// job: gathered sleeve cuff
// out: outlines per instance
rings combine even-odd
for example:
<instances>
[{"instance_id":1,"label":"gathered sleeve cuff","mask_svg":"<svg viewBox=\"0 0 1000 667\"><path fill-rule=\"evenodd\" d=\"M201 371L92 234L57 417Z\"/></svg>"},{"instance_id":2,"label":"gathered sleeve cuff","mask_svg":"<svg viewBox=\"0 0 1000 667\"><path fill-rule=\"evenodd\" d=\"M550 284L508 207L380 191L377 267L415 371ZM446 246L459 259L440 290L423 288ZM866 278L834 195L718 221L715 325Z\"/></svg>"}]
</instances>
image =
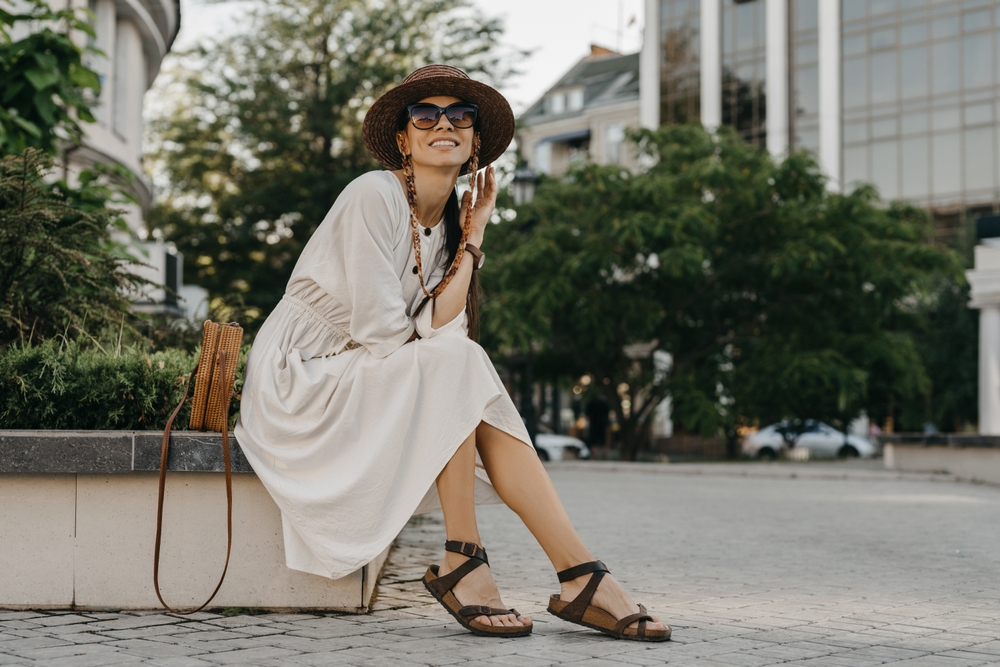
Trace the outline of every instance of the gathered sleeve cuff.
<instances>
[{"instance_id":1,"label":"gathered sleeve cuff","mask_svg":"<svg viewBox=\"0 0 1000 667\"><path fill-rule=\"evenodd\" d=\"M434 306L433 302L427 304L413 320L418 334L421 338L431 338L443 335L453 335L463 337L468 337L468 322L465 308L454 319L438 328L433 328L433 310Z\"/></svg>"}]
</instances>

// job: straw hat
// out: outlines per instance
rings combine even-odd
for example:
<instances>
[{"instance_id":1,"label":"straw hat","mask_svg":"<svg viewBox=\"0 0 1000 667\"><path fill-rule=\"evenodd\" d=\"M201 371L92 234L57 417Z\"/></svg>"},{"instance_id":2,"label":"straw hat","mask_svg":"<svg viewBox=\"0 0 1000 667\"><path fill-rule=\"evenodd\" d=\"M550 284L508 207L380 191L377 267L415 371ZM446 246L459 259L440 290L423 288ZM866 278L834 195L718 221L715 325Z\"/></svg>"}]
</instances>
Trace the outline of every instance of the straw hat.
<instances>
[{"instance_id":1,"label":"straw hat","mask_svg":"<svg viewBox=\"0 0 1000 667\"><path fill-rule=\"evenodd\" d=\"M378 98L367 113L363 123L363 135L366 147L383 166L391 170L402 168L401 156L396 139L400 118L408 105L433 96L452 96L478 105L478 124L481 142L479 161L480 169L499 157L508 147L513 137L515 124L514 115L508 102L498 91L486 84L473 80L463 70L447 65L435 64L419 68L408 75L401 83ZM468 165L464 165L461 174L467 174Z\"/></svg>"}]
</instances>

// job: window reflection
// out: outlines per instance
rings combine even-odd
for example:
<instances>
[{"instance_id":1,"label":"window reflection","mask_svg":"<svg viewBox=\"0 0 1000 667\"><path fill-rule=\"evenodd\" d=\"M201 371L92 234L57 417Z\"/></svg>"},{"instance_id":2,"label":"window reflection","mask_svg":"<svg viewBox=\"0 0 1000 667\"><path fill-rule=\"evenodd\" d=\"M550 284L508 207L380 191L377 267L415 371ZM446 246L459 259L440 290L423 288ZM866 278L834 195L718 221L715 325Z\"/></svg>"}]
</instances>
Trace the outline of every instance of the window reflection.
<instances>
[{"instance_id":1,"label":"window reflection","mask_svg":"<svg viewBox=\"0 0 1000 667\"><path fill-rule=\"evenodd\" d=\"M896 51L873 54L872 59L872 102L875 103L896 101L897 97Z\"/></svg>"},{"instance_id":2,"label":"window reflection","mask_svg":"<svg viewBox=\"0 0 1000 667\"><path fill-rule=\"evenodd\" d=\"M934 20L932 23L932 37L936 39L939 38L952 36L958 34L958 16L952 16Z\"/></svg>"},{"instance_id":3,"label":"window reflection","mask_svg":"<svg viewBox=\"0 0 1000 667\"><path fill-rule=\"evenodd\" d=\"M933 184L932 189L934 196L947 195L957 195L960 191L960 151L959 136L957 132L934 135L932 141Z\"/></svg>"},{"instance_id":4,"label":"window reflection","mask_svg":"<svg viewBox=\"0 0 1000 667\"><path fill-rule=\"evenodd\" d=\"M875 142L872 146L872 179L884 200L895 199L899 197L898 166L898 142L894 141Z\"/></svg>"},{"instance_id":5,"label":"window reflection","mask_svg":"<svg viewBox=\"0 0 1000 667\"><path fill-rule=\"evenodd\" d=\"M928 128L928 113L910 113L902 115L902 130L903 134L912 134L920 132L926 132ZM906 164L905 159L903 164Z\"/></svg>"},{"instance_id":6,"label":"window reflection","mask_svg":"<svg viewBox=\"0 0 1000 667\"><path fill-rule=\"evenodd\" d=\"M845 123L843 127L843 136L842 138L845 143L848 143L867 140L867 130L868 124L864 121L859 122Z\"/></svg>"},{"instance_id":7,"label":"window reflection","mask_svg":"<svg viewBox=\"0 0 1000 667\"><path fill-rule=\"evenodd\" d=\"M967 126L989 123L993 122L993 104L979 104L975 105L966 106L964 110L964 121Z\"/></svg>"},{"instance_id":8,"label":"window reflection","mask_svg":"<svg viewBox=\"0 0 1000 667\"><path fill-rule=\"evenodd\" d=\"M922 46L902 50L900 54L901 62L901 75L900 79L903 99L926 96L928 92L927 49Z\"/></svg>"},{"instance_id":9,"label":"window reflection","mask_svg":"<svg viewBox=\"0 0 1000 667\"><path fill-rule=\"evenodd\" d=\"M818 24L818 9L816 0L796 0L793 8L794 14L794 22L796 30L807 30L816 28Z\"/></svg>"},{"instance_id":10,"label":"window reflection","mask_svg":"<svg viewBox=\"0 0 1000 667\"><path fill-rule=\"evenodd\" d=\"M933 44L932 57L933 68L932 77L932 93L937 94L957 91L959 82L958 75L958 40L952 40L944 42Z\"/></svg>"},{"instance_id":11,"label":"window reflection","mask_svg":"<svg viewBox=\"0 0 1000 667\"><path fill-rule=\"evenodd\" d=\"M990 85L992 81L992 52L991 35L987 33L967 36L963 40L963 83L966 88L972 88Z\"/></svg>"},{"instance_id":12,"label":"window reflection","mask_svg":"<svg viewBox=\"0 0 1000 667\"><path fill-rule=\"evenodd\" d=\"M928 190L928 166L929 162L928 139L924 136L918 138L904 139L901 143L901 157L903 166L901 195L907 198L926 197Z\"/></svg>"},{"instance_id":13,"label":"window reflection","mask_svg":"<svg viewBox=\"0 0 1000 667\"><path fill-rule=\"evenodd\" d=\"M867 12L868 0L842 0L842 21L847 22L864 18Z\"/></svg>"},{"instance_id":14,"label":"window reflection","mask_svg":"<svg viewBox=\"0 0 1000 667\"><path fill-rule=\"evenodd\" d=\"M992 188L994 184L993 143L993 127L984 127L966 131L964 144L965 162L965 178L964 185L966 190L976 190Z\"/></svg>"},{"instance_id":15,"label":"window reflection","mask_svg":"<svg viewBox=\"0 0 1000 667\"><path fill-rule=\"evenodd\" d=\"M843 160L844 182L849 185L854 184L856 185L858 181L870 181L868 171L868 145L859 146L845 147L843 151Z\"/></svg>"},{"instance_id":16,"label":"window reflection","mask_svg":"<svg viewBox=\"0 0 1000 667\"><path fill-rule=\"evenodd\" d=\"M960 126L960 118L958 107L949 109L935 110L932 115L932 128L936 131L956 129Z\"/></svg>"},{"instance_id":17,"label":"window reflection","mask_svg":"<svg viewBox=\"0 0 1000 667\"><path fill-rule=\"evenodd\" d=\"M872 137L876 139L890 137L897 135L897 122L895 117L882 119L872 122Z\"/></svg>"},{"instance_id":18,"label":"window reflection","mask_svg":"<svg viewBox=\"0 0 1000 667\"><path fill-rule=\"evenodd\" d=\"M901 44L911 44L926 41L927 37L927 24L922 22L913 24L905 25L901 28L900 38Z\"/></svg>"},{"instance_id":19,"label":"window reflection","mask_svg":"<svg viewBox=\"0 0 1000 667\"><path fill-rule=\"evenodd\" d=\"M796 112L801 115L817 114L819 110L819 81L818 66L798 68L795 73L796 107Z\"/></svg>"},{"instance_id":20,"label":"window reflection","mask_svg":"<svg viewBox=\"0 0 1000 667\"><path fill-rule=\"evenodd\" d=\"M844 61L843 68L843 105L848 108L867 105L868 101L867 72L866 61L862 59L852 59Z\"/></svg>"},{"instance_id":21,"label":"window reflection","mask_svg":"<svg viewBox=\"0 0 1000 667\"><path fill-rule=\"evenodd\" d=\"M842 50L842 56L849 56L864 53L867 47L867 39L866 35L862 34L861 35L847 36L843 37Z\"/></svg>"}]
</instances>

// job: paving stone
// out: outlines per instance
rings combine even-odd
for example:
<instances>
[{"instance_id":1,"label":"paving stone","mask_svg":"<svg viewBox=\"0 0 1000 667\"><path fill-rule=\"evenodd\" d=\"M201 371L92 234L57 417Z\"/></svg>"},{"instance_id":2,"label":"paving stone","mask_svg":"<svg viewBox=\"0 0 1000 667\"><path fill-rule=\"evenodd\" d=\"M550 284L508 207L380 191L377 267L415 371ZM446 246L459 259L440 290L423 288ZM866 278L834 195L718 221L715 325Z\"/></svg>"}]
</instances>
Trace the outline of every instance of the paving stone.
<instances>
[{"instance_id":1,"label":"paving stone","mask_svg":"<svg viewBox=\"0 0 1000 667\"><path fill-rule=\"evenodd\" d=\"M881 664L958 667L1000 663L1000 594L993 583L1000 535L982 528L1000 523L1000 489L918 477L901 479L881 473L868 462L808 464L812 477L718 474L705 465L698 476L651 473L652 468L550 467L554 481L585 542L635 596L674 627L674 641L662 645L618 641L546 614L548 595L559 590L551 565L514 514L499 505L477 510L493 573L506 603L534 618L534 634L525 638L499 639L475 637L461 628L419 583L427 564L439 560L445 532L439 513L416 518L403 530L382 575L371 615L291 613L227 616L205 611L188 617L156 612L0 611L0 666L79 667L144 664L160 667L218 667L231 664L276 667L438 665L478 664L529 667L555 665L682 665L724 667L782 664L822 667L864 667ZM643 505L677 508L666 514L635 514L606 501L616 496ZM742 470L771 470L747 463Z\"/></svg>"},{"instance_id":2,"label":"paving stone","mask_svg":"<svg viewBox=\"0 0 1000 667\"><path fill-rule=\"evenodd\" d=\"M188 657L176 657L156 658L145 661L143 664L148 665L152 665L156 667L210 667L217 664L200 658L186 656Z\"/></svg>"}]
</instances>

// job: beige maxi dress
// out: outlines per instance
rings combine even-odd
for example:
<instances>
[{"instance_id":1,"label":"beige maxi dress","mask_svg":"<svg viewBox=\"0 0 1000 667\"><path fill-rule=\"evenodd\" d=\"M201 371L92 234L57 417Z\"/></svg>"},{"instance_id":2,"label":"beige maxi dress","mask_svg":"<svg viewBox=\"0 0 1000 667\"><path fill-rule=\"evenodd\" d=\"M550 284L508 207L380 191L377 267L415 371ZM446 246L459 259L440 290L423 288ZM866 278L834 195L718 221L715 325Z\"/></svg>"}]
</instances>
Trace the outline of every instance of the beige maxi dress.
<instances>
[{"instance_id":1,"label":"beige maxi dress","mask_svg":"<svg viewBox=\"0 0 1000 667\"><path fill-rule=\"evenodd\" d=\"M389 545L412 515L440 507L434 479L462 443L482 420L531 446L523 423L484 349L467 337L466 313L438 329L432 329L430 305L416 319L409 316L422 299L413 253L408 204L401 184L393 173L381 170L360 176L345 189L305 247L295 267L283 298L260 329L249 355L236 436L253 469L281 510L286 561L290 568L332 578L345 576L372 560ZM438 284L445 270L444 224L421 230L421 250L427 286ZM476 503L501 502L477 456ZM406 343L415 329L422 339Z\"/></svg>"}]
</instances>

